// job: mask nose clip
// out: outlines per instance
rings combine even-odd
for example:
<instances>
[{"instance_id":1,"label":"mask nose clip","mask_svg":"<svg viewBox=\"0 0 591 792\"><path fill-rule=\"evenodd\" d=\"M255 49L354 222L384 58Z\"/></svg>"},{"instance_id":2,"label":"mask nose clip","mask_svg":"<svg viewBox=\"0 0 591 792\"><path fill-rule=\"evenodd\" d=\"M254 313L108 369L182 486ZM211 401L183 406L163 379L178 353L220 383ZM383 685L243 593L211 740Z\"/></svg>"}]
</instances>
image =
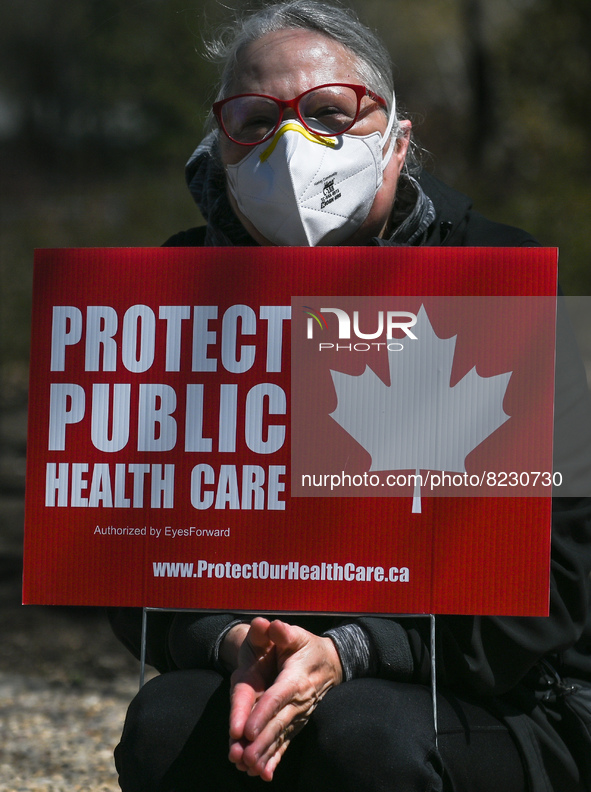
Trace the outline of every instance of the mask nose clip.
<instances>
[{"instance_id":1,"label":"mask nose clip","mask_svg":"<svg viewBox=\"0 0 591 792\"><path fill-rule=\"evenodd\" d=\"M279 141L282 136L287 132L291 131L300 133L308 140L313 143L324 145L330 148L335 148L337 144L336 138L324 136L311 132L307 129L298 121L287 121L281 125L271 140L268 147L260 154L259 158L262 164L270 157Z\"/></svg>"}]
</instances>

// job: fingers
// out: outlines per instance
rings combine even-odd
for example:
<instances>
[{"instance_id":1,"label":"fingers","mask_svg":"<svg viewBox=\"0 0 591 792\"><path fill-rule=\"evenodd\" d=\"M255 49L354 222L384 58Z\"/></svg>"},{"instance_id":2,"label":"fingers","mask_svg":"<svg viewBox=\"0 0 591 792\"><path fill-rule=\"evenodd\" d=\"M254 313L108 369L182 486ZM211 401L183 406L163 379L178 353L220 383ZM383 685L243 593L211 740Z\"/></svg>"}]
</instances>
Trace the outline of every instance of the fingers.
<instances>
[{"instance_id":1,"label":"fingers","mask_svg":"<svg viewBox=\"0 0 591 792\"><path fill-rule=\"evenodd\" d=\"M252 743L245 741L230 743L229 759L235 763L237 768L253 776L258 775L265 781L270 781L276 768L294 736L307 723L307 718L294 719L290 715L286 715L285 719L278 717L268 724L257 740Z\"/></svg>"},{"instance_id":2,"label":"fingers","mask_svg":"<svg viewBox=\"0 0 591 792\"><path fill-rule=\"evenodd\" d=\"M272 773L294 735L298 733L307 722L318 701L316 690L307 680L299 678L298 682L288 679L278 680L271 690L266 691L256 705L252 716L248 720L244 729L244 739L248 742L237 748L231 749L230 758L237 761L237 766L246 770L252 775L260 775L264 777L266 773Z\"/></svg>"},{"instance_id":3,"label":"fingers","mask_svg":"<svg viewBox=\"0 0 591 792\"><path fill-rule=\"evenodd\" d=\"M247 772L251 775L259 775L263 781L271 782L273 778L274 772L282 757L290 744L289 741L284 741L277 749L273 755L272 754L263 766L263 760L260 760L254 768L247 768Z\"/></svg>"},{"instance_id":4,"label":"fingers","mask_svg":"<svg viewBox=\"0 0 591 792\"><path fill-rule=\"evenodd\" d=\"M267 690L261 693L254 703L249 691L239 684L234 688L232 707L235 714L235 720L231 722L231 736L229 758L239 769L245 771L250 775L259 775L265 781L271 780L274 772L292 737L302 728L314 706L314 690L307 679L299 672L294 676L284 671Z\"/></svg>"},{"instance_id":5,"label":"fingers","mask_svg":"<svg viewBox=\"0 0 591 792\"><path fill-rule=\"evenodd\" d=\"M273 640L277 665L280 672L272 685L265 690L257 700L248 718L244 724L244 736L251 741L255 740L265 727L285 709L288 720L299 717L301 713L309 714L329 689L342 681L342 670L336 649L330 639L317 636L279 621L274 621L269 625L268 633Z\"/></svg>"},{"instance_id":6,"label":"fingers","mask_svg":"<svg viewBox=\"0 0 591 792\"><path fill-rule=\"evenodd\" d=\"M231 694L231 703L229 727L230 738L234 740L240 740L244 733L244 726L252 710L261 691L255 689L254 685L247 682L239 682L232 687Z\"/></svg>"},{"instance_id":7,"label":"fingers","mask_svg":"<svg viewBox=\"0 0 591 792\"><path fill-rule=\"evenodd\" d=\"M305 698L299 690L302 681L297 677L293 677L288 673L282 672L273 685L260 696L251 711L244 725L244 736L251 741L255 740L271 721L279 716L287 708L292 706L295 710L294 714L298 712L297 701Z\"/></svg>"},{"instance_id":8,"label":"fingers","mask_svg":"<svg viewBox=\"0 0 591 792\"><path fill-rule=\"evenodd\" d=\"M243 739L237 740L230 739L228 759L236 765L237 769L244 771L247 771L247 766L243 760L243 753L249 742Z\"/></svg>"},{"instance_id":9,"label":"fingers","mask_svg":"<svg viewBox=\"0 0 591 792\"><path fill-rule=\"evenodd\" d=\"M252 620L246 639L253 648L254 649L264 651L268 649L272 642L269 636L269 631L270 622L266 619L262 617L257 617Z\"/></svg>"},{"instance_id":10,"label":"fingers","mask_svg":"<svg viewBox=\"0 0 591 792\"><path fill-rule=\"evenodd\" d=\"M260 775L263 780L271 780L275 769L287 747L290 739L306 721L294 705L287 685L281 697L272 696L274 703L271 707L274 716L264 721L264 727L256 736L251 733L246 737L243 721L250 706L250 687L238 684L235 689L236 711L233 722L231 719L229 759L239 769L251 775Z\"/></svg>"},{"instance_id":11,"label":"fingers","mask_svg":"<svg viewBox=\"0 0 591 792\"><path fill-rule=\"evenodd\" d=\"M258 699L267 687L272 684L277 672L273 650L273 645L268 636L269 620L259 617L252 622L240 649L238 660L238 665L231 678L231 700L229 730L231 740L239 740L243 737L245 724L253 709Z\"/></svg>"},{"instance_id":12,"label":"fingers","mask_svg":"<svg viewBox=\"0 0 591 792\"><path fill-rule=\"evenodd\" d=\"M244 669L239 668L233 675L229 758L237 767L251 775L258 775L264 780L271 780L274 772L292 738L306 723L320 700L330 688L342 680L342 671L336 650L332 641L278 620L271 622L260 618L253 621L243 645L248 645L252 663Z\"/></svg>"},{"instance_id":13,"label":"fingers","mask_svg":"<svg viewBox=\"0 0 591 792\"><path fill-rule=\"evenodd\" d=\"M277 619L269 623L268 630L268 634L270 638L274 643L282 648L287 649L289 646L295 650L301 641L302 634L300 628L296 628L280 620Z\"/></svg>"}]
</instances>

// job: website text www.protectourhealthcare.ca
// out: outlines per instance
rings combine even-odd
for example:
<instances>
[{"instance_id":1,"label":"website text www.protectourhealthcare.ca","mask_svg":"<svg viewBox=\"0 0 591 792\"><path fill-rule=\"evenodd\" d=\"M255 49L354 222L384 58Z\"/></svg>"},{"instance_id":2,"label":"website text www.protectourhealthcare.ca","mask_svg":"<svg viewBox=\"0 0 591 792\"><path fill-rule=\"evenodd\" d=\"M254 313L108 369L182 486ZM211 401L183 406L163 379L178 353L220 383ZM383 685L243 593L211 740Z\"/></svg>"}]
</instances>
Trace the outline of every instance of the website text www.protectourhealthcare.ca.
<instances>
[{"instance_id":1,"label":"website text www.protectourhealthcare.ca","mask_svg":"<svg viewBox=\"0 0 591 792\"><path fill-rule=\"evenodd\" d=\"M263 580L270 579L274 580L372 582L408 583L410 578L410 571L408 567L359 565L352 562L341 564L337 562L324 562L309 565L294 561L282 564L274 564L264 560L247 563L223 562L211 562L201 559L197 563L169 562L153 562L153 576L161 578L209 578L222 579Z\"/></svg>"}]
</instances>

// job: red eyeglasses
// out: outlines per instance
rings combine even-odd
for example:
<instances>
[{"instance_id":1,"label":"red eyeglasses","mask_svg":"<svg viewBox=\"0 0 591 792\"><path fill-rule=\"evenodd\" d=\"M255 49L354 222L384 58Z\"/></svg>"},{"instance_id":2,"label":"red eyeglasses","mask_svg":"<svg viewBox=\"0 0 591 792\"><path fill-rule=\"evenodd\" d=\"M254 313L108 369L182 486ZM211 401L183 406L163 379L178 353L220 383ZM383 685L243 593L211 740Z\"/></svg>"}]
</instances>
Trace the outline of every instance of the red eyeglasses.
<instances>
[{"instance_id":1,"label":"red eyeglasses","mask_svg":"<svg viewBox=\"0 0 591 792\"><path fill-rule=\"evenodd\" d=\"M283 120L284 110L289 109L295 111L300 122L311 132L325 136L335 136L345 133L354 126L358 119L363 98L367 97L383 108L387 107L385 100L365 86L352 84L332 83L315 87L304 92L289 101L266 95L249 93L232 96L214 103L213 112L221 128L228 138L237 144L250 146L260 144L273 136Z\"/></svg>"}]
</instances>

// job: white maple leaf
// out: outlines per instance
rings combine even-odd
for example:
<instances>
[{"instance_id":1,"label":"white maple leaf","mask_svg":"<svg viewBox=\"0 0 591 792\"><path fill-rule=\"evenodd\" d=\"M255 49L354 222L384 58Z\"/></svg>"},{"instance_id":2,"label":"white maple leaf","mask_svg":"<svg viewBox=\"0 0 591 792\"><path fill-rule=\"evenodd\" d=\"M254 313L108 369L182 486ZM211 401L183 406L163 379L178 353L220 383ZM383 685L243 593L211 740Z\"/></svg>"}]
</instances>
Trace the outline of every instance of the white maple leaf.
<instances>
[{"instance_id":1,"label":"white maple leaf","mask_svg":"<svg viewBox=\"0 0 591 792\"><path fill-rule=\"evenodd\" d=\"M413 330L418 340L405 339L403 351L388 351L390 379L389 387L367 366L362 375L354 376L330 370L338 400L337 407L330 416L371 455L371 471L399 470L465 472L465 457L509 418L501 406L512 371L483 379L473 367L454 387L449 386L457 336L441 340L434 332L425 309L421 306ZM413 512L420 510L415 497Z\"/></svg>"}]
</instances>

